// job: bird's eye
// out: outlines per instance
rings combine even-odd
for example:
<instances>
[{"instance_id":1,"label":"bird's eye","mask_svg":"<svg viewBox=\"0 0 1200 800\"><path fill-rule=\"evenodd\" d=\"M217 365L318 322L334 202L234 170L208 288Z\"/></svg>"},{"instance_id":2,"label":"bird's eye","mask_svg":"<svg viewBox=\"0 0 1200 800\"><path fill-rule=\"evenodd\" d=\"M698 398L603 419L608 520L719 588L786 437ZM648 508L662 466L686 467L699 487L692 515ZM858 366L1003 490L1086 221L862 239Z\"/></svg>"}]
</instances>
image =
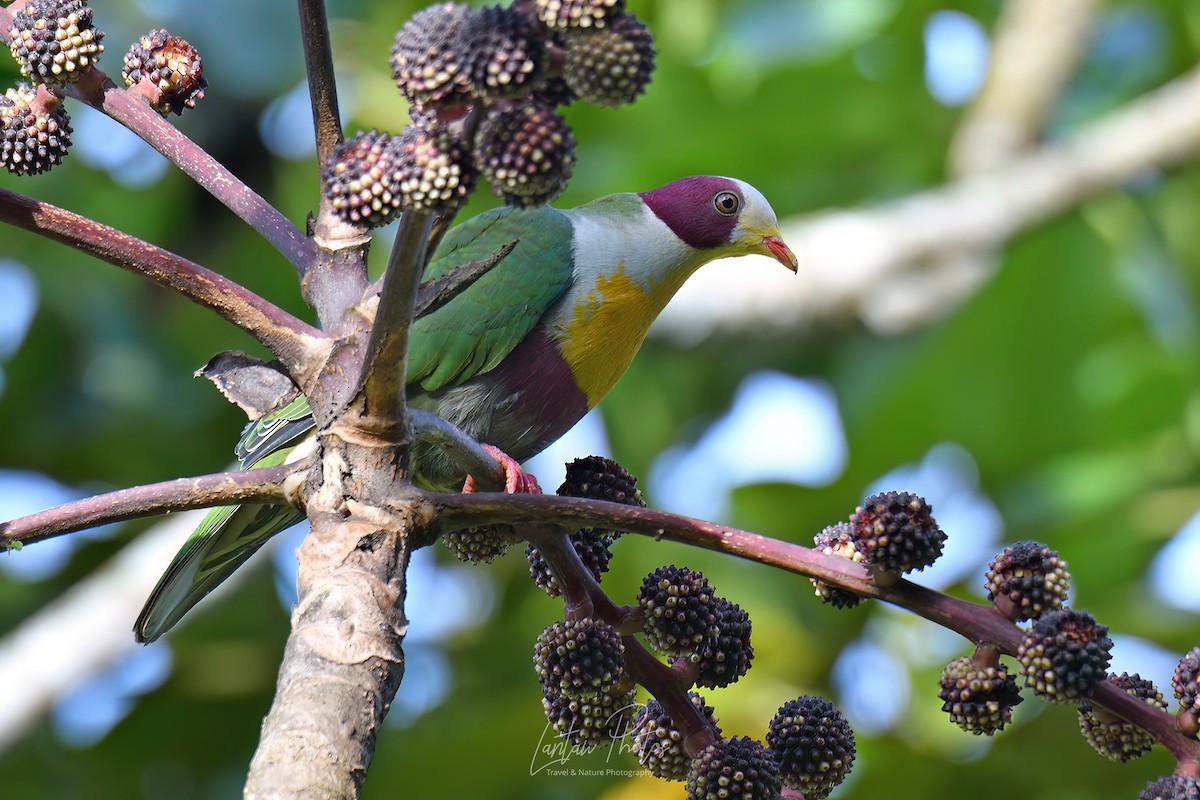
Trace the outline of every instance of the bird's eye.
<instances>
[{"instance_id":1,"label":"bird's eye","mask_svg":"<svg viewBox=\"0 0 1200 800\"><path fill-rule=\"evenodd\" d=\"M713 204L717 212L725 216L732 216L740 211L741 201L736 193L729 191L722 191L715 194L713 198Z\"/></svg>"}]
</instances>

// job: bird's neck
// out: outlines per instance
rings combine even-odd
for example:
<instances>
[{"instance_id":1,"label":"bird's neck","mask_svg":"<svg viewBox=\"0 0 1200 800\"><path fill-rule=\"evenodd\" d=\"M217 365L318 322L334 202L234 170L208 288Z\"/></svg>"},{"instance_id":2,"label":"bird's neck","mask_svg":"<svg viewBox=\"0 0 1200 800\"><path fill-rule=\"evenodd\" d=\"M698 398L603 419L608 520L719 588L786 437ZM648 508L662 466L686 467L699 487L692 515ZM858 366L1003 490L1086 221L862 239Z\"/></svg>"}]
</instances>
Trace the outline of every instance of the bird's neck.
<instances>
[{"instance_id":1,"label":"bird's neck","mask_svg":"<svg viewBox=\"0 0 1200 800\"><path fill-rule=\"evenodd\" d=\"M616 195L570 212L574 226L574 283L547 323L550 334L558 341L561 351L590 407L595 405L615 384L628 367L655 318L692 273L712 256L685 244L634 195Z\"/></svg>"}]
</instances>

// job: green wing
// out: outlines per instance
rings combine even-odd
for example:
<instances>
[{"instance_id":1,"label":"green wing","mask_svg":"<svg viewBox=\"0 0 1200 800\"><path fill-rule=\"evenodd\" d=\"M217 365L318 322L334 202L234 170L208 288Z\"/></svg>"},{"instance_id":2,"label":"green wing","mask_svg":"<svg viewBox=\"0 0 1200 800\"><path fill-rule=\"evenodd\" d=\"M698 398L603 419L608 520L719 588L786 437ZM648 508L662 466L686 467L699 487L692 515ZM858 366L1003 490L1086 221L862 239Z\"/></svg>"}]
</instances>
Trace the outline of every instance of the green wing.
<instances>
[{"instance_id":1,"label":"green wing","mask_svg":"<svg viewBox=\"0 0 1200 800\"><path fill-rule=\"evenodd\" d=\"M450 230L426 272L426 279L436 278L468 260L485 259L514 238L520 241L501 265L486 274L444 307L416 321L410 343L409 383L427 391L458 384L494 368L530 332L550 306L566 291L572 276L573 225L564 214L548 207L525 210L503 208L481 214ZM140 642L152 642L177 623L182 616L240 566L272 536L304 518L293 506L254 505L214 507L184 544L152 592L136 622L135 635ZM314 426L307 400L302 395L285 407L247 426L234 451L242 469L283 464Z\"/></svg>"},{"instance_id":2,"label":"green wing","mask_svg":"<svg viewBox=\"0 0 1200 800\"><path fill-rule=\"evenodd\" d=\"M248 469L258 464L262 459L307 434L315 425L307 398L301 395L282 408L248 424L235 448L235 454L242 469Z\"/></svg>"},{"instance_id":3,"label":"green wing","mask_svg":"<svg viewBox=\"0 0 1200 800\"><path fill-rule=\"evenodd\" d=\"M426 272L426 279L436 278L468 260L485 259L509 241L520 240L506 259L442 308L414 322L409 354L408 381L429 392L461 383L494 368L531 331L549 307L565 292L572 279L573 225L565 214L547 206L534 209L501 208L481 214L450 230Z\"/></svg>"}]
</instances>

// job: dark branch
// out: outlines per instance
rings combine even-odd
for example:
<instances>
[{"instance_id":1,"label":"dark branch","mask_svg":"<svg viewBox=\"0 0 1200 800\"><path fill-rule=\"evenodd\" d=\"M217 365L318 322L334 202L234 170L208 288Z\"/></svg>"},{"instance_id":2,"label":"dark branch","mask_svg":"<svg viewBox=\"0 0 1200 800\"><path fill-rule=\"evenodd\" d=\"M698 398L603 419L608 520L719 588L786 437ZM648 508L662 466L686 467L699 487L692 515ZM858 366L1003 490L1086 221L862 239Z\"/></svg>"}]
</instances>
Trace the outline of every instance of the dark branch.
<instances>
[{"instance_id":1,"label":"dark branch","mask_svg":"<svg viewBox=\"0 0 1200 800\"><path fill-rule=\"evenodd\" d=\"M360 301L367 283L366 259L370 238L366 231L339 219L323 191L317 214L311 221L312 232L319 249L317 258L303 278L302 287L305 299L316 311L326 331L337 327L351 307ZM337 100L336 85L327 17L324 0L297 0L317 149L317 165L325 165L343 138Z\"/></svg>"},{"instance_id":2,"label":"dark branch","mask_svg":"<svg viewBox=\"0 0 1200 800\"><path fill-rule=\"evenodd\" d=\"M306 235L263 198L248 187L202 148L197 145L151 108L144 97L135 92L119 88L102 72L93 67L75 83L62 88L61 92L97 109L135 133L258 232L282 254L303 275L316 256L316 246ZM7 29L4 12L0 10L0 27Z\"/></svg>"},{"instance_id":3,"label":"dark branch","mask_svg":"<svg viewBox=\"0 0 1200 800\"><path fill-rule=\"evenodd\" d=\"M77 82L55 90L90 105L128 128L183 171L257 231L303 274L316 255L316 247L308 237L265 200L254 192L205 151L185 136L150 107L146 99L138 93L119 88L104 72L92 67L81 75ZM0 8L0 30L7 31L13 25L13 8Z\"/></svg>"},{"instance_id":4,"label":"dark branch","mask_svg":"<svg viewBox=\"0 0 1200 800\"><path fill-rule=\"evenodd\" d=\"M342 135L327 15L324 0L298 0L299 17L316 139L318 163L325 164L334 148L342 139Z\"/></svg>"},{"instance_id":5,"label":"dark branch","mask_svg":"<svg viewBox=\"0 0 1200 800\"><path fill-rule=\"evenodd\" d=\"M407 424L404 415L404 394L406 357L417 289L426 260L430 232L435 220L431 214L407 211L402 216L388 263L375 320L368 343L366 356L359 384L365 393L365 416L362 426L370 432L393 441L399 440L399 427Z\"/></svg>"},{"instance_id":6,"label":"dark branch","mask_svg":"<svg viewBox=\"0 0 1200 800\"><path fill-rule=\"evenodd\" d=\"M416 409L408 409L416 439L438 447L448 453L454 462L473 478L477 487L482 491L496 491L503 488L505 480L504 470L498 462L474 440L453 424L434 414Z\"/></svg>"},{"instance_id":7,"label":"dark branch","mask_svg":"<svg viewBox=\"0 0 1200 800\"><path fill-rule=\"evenodd\" d=\"M307 459L290 464L240 471L223 472L132 487L86 498L0 524L0 549L17 545L26 545L60 535L115 522L178 511L246 502L265 503L291 502L285 484L289 477L305 471L310 463Z\"/></svg>"},{"instance_id":8,"label":"dark branch","mask_svg":"<svg viewBox=\"0 0 1200 800\"><path fill-rule=\"evenodd\" d=\"M823 581L855 593L897 605L964 636L975 644L993 643L1005 654L1015 656L1025 631L988 606L964 601L904 580L885 588L872 583L867 567L835 555L827 555L815 549L732 528L651 509L589 499L525 494L427 494L444 531L495 523L520 524L553 524L568 528L587 527L607 528L668 539L736 556ZM1142 728L1181 760L1200 760L1200 741L1177 732L1173 716L1151 706L1106 681L1097 686L1091 701Z\"/></svg>"},{"instance_id":9,"label":"dark branch","mask_svg":"<svg viewBox=\"0 0 1200 800\"><path fill-rule=\"evenodd\" d=\"M317 369L324 349L325 336L318 330L227 278L173 253L115 229L50 204L0 188L0 220L67 245L146 278L213 311L252 336L277 356L298 380Z\"/></svg>"}]
</instances>

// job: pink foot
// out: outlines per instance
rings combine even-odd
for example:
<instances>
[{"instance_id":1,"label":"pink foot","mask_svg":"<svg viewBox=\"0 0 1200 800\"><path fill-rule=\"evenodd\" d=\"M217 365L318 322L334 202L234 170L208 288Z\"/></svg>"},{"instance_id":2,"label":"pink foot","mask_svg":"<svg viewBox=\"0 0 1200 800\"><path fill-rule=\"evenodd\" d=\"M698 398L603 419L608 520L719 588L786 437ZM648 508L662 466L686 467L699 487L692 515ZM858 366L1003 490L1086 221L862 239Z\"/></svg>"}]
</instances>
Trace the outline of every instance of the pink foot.
<instances>
[{"instance_id":1,"label":"pink foot","mask_svg":"<svg viewBox=\"0 0 1200 800\"><path fill-rule=\"evenodd\" d=\"M504 492L509 494L522 493L531 493L540 494L542 491L535 476L522 470L519 463L499 449L491 445L483 444L482 447L499 462L505 474ZM468 475L462 489L462 493L473 493L478 491L472 476Z\"/></svg>"}]
</instances>

